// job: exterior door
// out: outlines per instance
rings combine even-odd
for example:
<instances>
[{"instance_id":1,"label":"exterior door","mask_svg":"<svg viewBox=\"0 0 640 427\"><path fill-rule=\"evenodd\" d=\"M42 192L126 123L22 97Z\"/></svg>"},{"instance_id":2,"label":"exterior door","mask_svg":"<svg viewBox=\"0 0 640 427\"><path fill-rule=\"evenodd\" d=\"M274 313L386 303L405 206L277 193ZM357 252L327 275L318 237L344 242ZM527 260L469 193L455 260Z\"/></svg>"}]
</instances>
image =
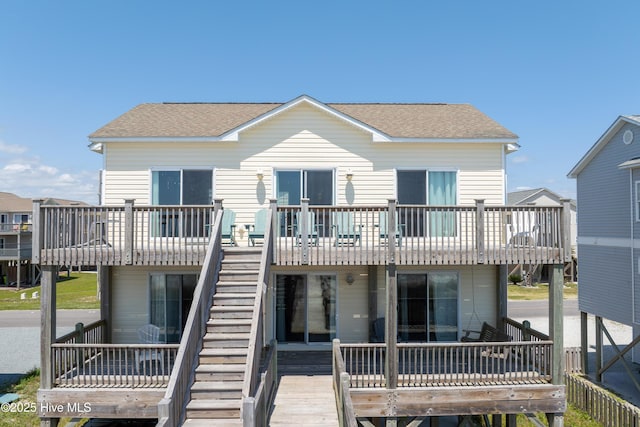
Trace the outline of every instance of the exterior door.
<instances>
[{"instance_id":1,"label":"exterior door","mask_svg":"<svg viewBox=\"0 0 640 427\"><path fill-rule=\"evenodd\" d=\"M314 275L276 275L276 317L275 321L276 339L282 343L329 343L336 335L336 277L332 275L312 274Z\"/></svg>"},{"instance_id":2,"label":"exterior door","mask_svg":"<svg viewBox=\"0 0 640 427\"><path fill-rule=\"evenodd\" d=\"M150 286L150 323L159 327L161 331L160 338L162 342L171 343L179 343L184 326L186 321L193 297L193 293L197 283L197 275L191 274L152 274Z\"/></svg>"},{"instance_id":3,"label":"exterior door","mask_svg":"<svg viewBox=\"0 0 640 427\"><path fill-rule=\"evenodd\" d=\"M431 272L427 273L418 273L398 274L398 336L401 341L410 342L457 341L458 335L458 274L453 272Z\"/></svg>"}]
</instances>

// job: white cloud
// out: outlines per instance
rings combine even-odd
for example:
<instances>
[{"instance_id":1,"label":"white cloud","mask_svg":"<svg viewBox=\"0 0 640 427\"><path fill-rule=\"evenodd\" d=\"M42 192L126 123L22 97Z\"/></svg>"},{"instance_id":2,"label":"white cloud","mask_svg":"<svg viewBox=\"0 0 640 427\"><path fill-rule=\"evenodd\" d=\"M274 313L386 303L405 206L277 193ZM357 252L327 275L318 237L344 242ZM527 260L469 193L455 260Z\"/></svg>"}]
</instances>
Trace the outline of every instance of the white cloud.
<instances>
[{"instance_id":1,"label":"white cloud","mask_svg":"<svg viewBox=\"0 0 640 427\"><path fill-rule=\"evenodd\" d=\"M14 164L9 164L4 167L3 170L10 173L23 173L27 171L31 170L31 166L27 164L12 163Z\"/></svg>"},{"instance_id":2,"label":"white cloud","mask_svg":"<svg viewBox=\"0 0 640 427\"><path fill-rule=\"evenodd\" d=\"M520 156L515 156L510 158L512 163L516 164L520 164L529 162L529 158L526 156L522 155Z\"/></svg>"},{"instance_id":3,"label":"white cloud","mask_svg":"<svg viewBox=\"0 0 640 427\"><path fill-rule=\"evenodd\" d=\"M13 145L7 144L4 141L0 140L0 152L2 152L10 154L20 154L24 153L28 150L27 147L17 145Z\"/></svg>"},{"instance_id":4,"label":"white cloud","mask_svg":"<svg viewBox=\"0 0 640 427\"><path fill-rule=\"evenodd\" d=\"M41 171L49 175L54 175L58 173L58 169L51 166L41 165L37 168Z\"/></svg>"}]
</instances>

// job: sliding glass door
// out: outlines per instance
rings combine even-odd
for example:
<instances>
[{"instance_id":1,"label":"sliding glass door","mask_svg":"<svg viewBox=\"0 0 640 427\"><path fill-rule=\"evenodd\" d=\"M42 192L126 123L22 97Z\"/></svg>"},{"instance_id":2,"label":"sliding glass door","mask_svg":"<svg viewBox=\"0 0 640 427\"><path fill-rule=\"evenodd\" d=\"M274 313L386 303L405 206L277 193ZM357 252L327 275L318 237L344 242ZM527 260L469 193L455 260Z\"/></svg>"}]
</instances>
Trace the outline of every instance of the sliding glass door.
<instances>
[{"instance_id":1,"label":"sliding glass door","mask_svg":"<svg viewBox=\"0 0 640 427\"><path fill-rule=\"evenodd\" d=\"M329 343L336 335L336 275L331 275L310 274L308 275L276 275L276 339L282 343Z\"/></svg>"},{"instance_id":2,"label":"sliding glass door","mask_svg":"<svg viewBox=\"0 0 640 427\"><path fill-rule=\"evenodd\" d=\"M458 333L458 274L454 272L430 272L426 273L416 273L398 274L398 336L401 341L410 342L457 341Z\"/></svg>"},{"instance_id":3,"label":"sliding glass door","mask_svg":"<svg viewBox=\"0 0 640 427\"><path fill-rule=\"evenodd\" d=\"M161 341L168 343L176 343L180 342L182 332L184 328L193 297L193 293L197 283L197 275L193 274L152 274L150 280L150 323L159 327L161 331L160 337Z\"/></svg>"},{"instance_id":4,"label":"sliding glass door","mask_svg":"<svg viewBox=\"0 0 640 427\"><path fill-rule=\"evenodd\" d=\"M437 206L455 206L457 202L457 173L452 171L429 171L422 169L416 170L397 170L397 190L398 202L400 206L399 217L400 224L403 224L405 236L411 237L428 235L435 237L450 237L456 235L456 228L455 213L446 211L430 212L427 219L424 210L418 207L426 205Z\"/></svg>"},{"instance_id":5,"label":"sliding glass door","mask_svg":"<svg viewBox=\"0 0 640 427\"><path fill-rule=\"evenodd\" d=\"M294 206L301 205L301 198L309 198L309 206L325 206L332 205L334 201L334 177L333 170L280 170L276 172L276 196L279 205L290 205ZM314 216L314 225L318 228L320 233L328 235L330 232L329 213ZM281 218L281 236L295 228L294 218L284 217Z\"/></svg>"}]
</instances>

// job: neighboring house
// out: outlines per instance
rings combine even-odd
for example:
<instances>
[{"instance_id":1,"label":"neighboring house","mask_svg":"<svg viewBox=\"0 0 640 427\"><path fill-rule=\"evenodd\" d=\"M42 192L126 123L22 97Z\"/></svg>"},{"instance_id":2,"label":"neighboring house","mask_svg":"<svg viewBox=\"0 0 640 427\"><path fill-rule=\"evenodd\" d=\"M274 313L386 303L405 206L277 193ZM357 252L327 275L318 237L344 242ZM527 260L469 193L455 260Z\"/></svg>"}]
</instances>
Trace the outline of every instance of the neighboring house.
<instances>
[{"instance_id":1,"label":"neighboring house","mask_svg":"<svg viewBox=\"0 0 640 427\"><path fill-rule=\"evenodd\" d=\"M595 315L599 325L602 318L608 319L633 327L634 340L628 347L635 347L640 340L640 254L639 250L640 226L640 116L619 116L567 175L577 180L578 220L578 246L580 255L579 308L583 315L583 328L586 328L586 314ZM634 361L640 362L640 352L635 348L633 354ZM596 350L601 352L601 343ZM583 342L584 349L589 343ZM602 336L600 331L596 335Z\"/></svg>"},{"instance_id":2,"label":"neighboring house","mask_svg":"<svg viewBox=\"0 0 640 427\"><path fill-rule=\"evenodd\" d=\"M511 192L507 193L507 205L512 206L562 206L566 199L562 197L558 194L546 188L537 188ZM571 245L572 261L565 264L564 274L567 281L577 281L577 225L576 204L575 200L570 200L571 223L569 232ZM543 281L548 280L549 275L548 268L542 265L528 266L523 266L519 265L514 267L518 270L526 270L527 274L535 276L534 280ZM510 272L515 270L510 268Z\"/></svg>"},{"instance_id":3,"label":"neighboring house","mask_svg":"<svg viewBox=\"0 0 640 427\"><path fill-rule=\"evenodd\" d=\"M31 231L32 233L31 222L33 203L31 199L22 198L12 193L0 192L0 285L10 285L19 287L30 283L35 276L31 266Z\"/></svg>"},{"instance_id":4,"label":"neighboring house","mask_svg":"<svg viewBox=\"0 0 640 427\"><path fill-rule=\"evenodd\" d=\"M32 221L33 201L29 198L23 198L9 192L0 192L0 286L16 286L19 290L21 286L32 284L38 280L37 266L31 263L32 253ZM58 205L63 204L68 205L76 202L50 198L43 201L43 205Z\"/></svg>"},{"instance_id":5,"label":"neighboring house","mask_svg":"<svg viewBox=\"0 0 640 427\"><path fill-rule=\"evenodd\" d=\"M42 311L53 320L43 326L40 401L56 404L89 400L96 403L91 413L41 411L42 417L77 416L159 419L159 425L173 425L183 419L242 416L246 425L261 425L260 409L270 388L269 352L260 359L266 345L277 342L278 351L331 350L333 341L338 376L346 368L352 379L337 400L359 418L545 412L560 426L565 405L562 381L562 266L570 257L570 245L564 233L546 234L543 240L513 241L511 229L531 213L545 212L543 227L569 223L569 207L505 207L506 155L518 149L517 136L468 104L325 104L305 95L285 103L141 104L90 135L91 149L104 156L100 207L67 209L33 206L39 214L34 260L43 266ZM491 352L476 342L459 342L468 329L479 330L486 321L519 342L523 336L519 324L507 318L506 271L508 263L553 264L550 291L551 339L538 333L532 342L497 344ZM69 336L55 340L55 264L100 264L101 321L86 328L95 332L78 344ZM261 361L266 375L258 376Z\"/></svg>"}]
</instances>

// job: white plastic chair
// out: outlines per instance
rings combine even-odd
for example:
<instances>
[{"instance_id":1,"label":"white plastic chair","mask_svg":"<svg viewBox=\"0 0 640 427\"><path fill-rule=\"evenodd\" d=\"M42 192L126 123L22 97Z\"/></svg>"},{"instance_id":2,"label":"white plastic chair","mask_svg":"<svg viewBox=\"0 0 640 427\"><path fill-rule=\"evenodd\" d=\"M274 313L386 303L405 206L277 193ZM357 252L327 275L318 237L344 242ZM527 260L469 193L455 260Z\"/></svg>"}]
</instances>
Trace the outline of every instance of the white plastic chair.
<instances>
[{"instance_id":1,"label":"white plastic chair","mask_svg":"<svg viewBox=\"0 0 640 427\"><path fill-rule=\"evenodd\" d=\"M146 349L137 349L135 352L136 373L140 374L140 363L151 362L155 361L155 365L160 367L161 374L164 374L163 364L164 360L164 350ZM159 337L160 329L158 326L151 324L147 324L137 329L139 342L143 344L156 344L160 343Z\"/></svg>"}]
</instances>

